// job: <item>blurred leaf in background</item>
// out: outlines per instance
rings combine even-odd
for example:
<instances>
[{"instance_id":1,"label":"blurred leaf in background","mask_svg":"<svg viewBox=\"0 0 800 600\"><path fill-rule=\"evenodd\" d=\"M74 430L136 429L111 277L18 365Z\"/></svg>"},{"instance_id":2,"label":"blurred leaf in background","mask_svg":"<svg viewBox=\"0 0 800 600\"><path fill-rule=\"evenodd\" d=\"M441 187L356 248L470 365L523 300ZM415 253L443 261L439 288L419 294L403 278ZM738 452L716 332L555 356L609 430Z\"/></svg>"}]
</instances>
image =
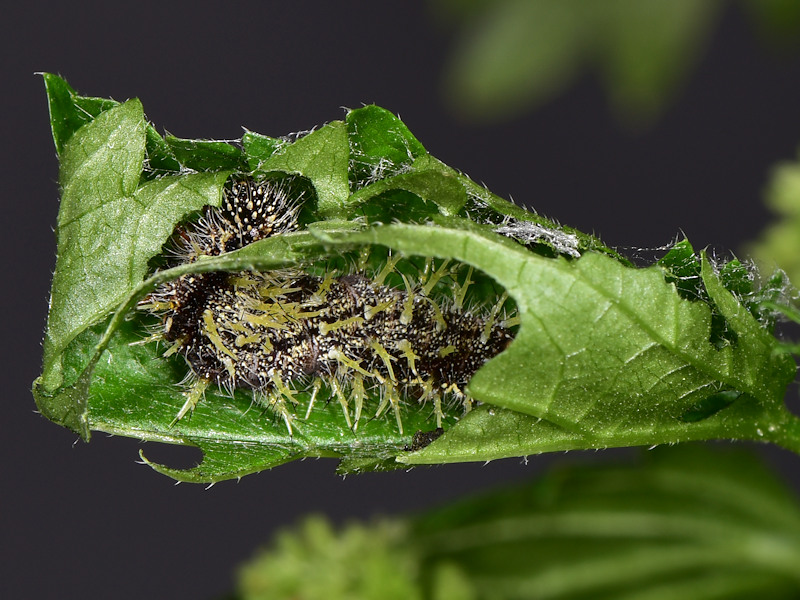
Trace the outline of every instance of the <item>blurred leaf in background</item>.
<instances>
[{"instance_id":1,"label":"blurred leaf in background","mask_svg":"<svg viewBox=\"0 0 800 600\"><path fill-rule=\"evenodd\" d=\"M766 205L780 217L776 222L765 230L760 240L748 250L766 268L777 266L786 271L789 278L796 287L800 281L800 162L787 162L775 166L765 194Z\"/></svg>"},{"instance_id":2,"label":"blurred leaf in background","mask_svg":"<svg viewBox=\"0 0 800 600\"><path fill-rule=\"evenodd\" d=\"M457 113L471 120L489 122L510 118L539 107L563 91L587 70L597 72L606 90L612 109L626 125L642 128L655 121L676 97L709 40L722 9L727 5L720 0L558 0L434 0L435 11L441 20L457 24L458 32L444 76L444 89L447 100ZM777 41L776 46L790 46L800 31L800 4L794 0L743 0L745 11L764 38Z\"/></svg>"},{"instance_id":3,"label":"blurred leaf in background","mask_svg":"<svg viewBox=\"0 0 800 600\"><path fill-rule=\"evenodd\" d=\"M796 51L800 46L800 3L795 0L742 0L743 9L753 23L762 42L777 48Z\"/></svg>"},{"instance_id":4,"label":"blurred leaf in background","mask_svg":"<svg viewBox=\"0 0 800 600\"><path fill-rule=\"evenodd\" d=\"M329 599L430 598L444 600L540 598L545 599L624 598L675 599L797 598L800 591L800 509L795 496L749 451L680 445L647 452L640 464L590 465L557 468L537 481L470 499L409 519L384 520L370 525L351 523L337 531L321 517L309 518L298 527L280 533L270 547L262 551L240 571L238 597L244 600L325 598Z\"/></svg>"},{"instance_id":5,"label":"blurred leaf in background","mask_svg":"<svg viewBox=\"0 0 800 600\"><path fill-rule=\"evenodd\" d=\"M337 531L324 516L308 516L297 527L279 532L271 548L260 553L242 568L239 577L240 594L248 600L297 599L317 599L374 598L384 600L419 600L423 598L418 582L419 570L418 559L407 546L407 525L399 520L381 520L368 524L352 523Z\"/></svg>"}]
</instances>

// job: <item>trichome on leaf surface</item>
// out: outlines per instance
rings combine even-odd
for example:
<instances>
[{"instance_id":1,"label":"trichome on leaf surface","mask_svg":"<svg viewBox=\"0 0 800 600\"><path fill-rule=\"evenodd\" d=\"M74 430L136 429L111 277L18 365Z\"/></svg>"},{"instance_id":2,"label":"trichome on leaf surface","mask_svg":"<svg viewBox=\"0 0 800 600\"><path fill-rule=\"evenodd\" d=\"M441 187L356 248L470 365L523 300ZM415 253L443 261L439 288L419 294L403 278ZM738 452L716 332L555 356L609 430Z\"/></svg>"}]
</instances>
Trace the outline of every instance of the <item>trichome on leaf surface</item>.
<instances>
[{"instance_id":1,"label":"trichome on leaf surface","mask_svg":"<svg viewBox=\"0 0 800 600\"><path fill-rule=\"evenodd\" d=\"M197 467L184 471L150 463L154 469L180 480L210 482L237 477L307 456L339 457L342 473L461 461L480 461L560 450L658 444L723 438L770 441L800 452L800 426L783 401L797 368L771 331L788 286L780 274L757 286L749 269L734 259L722 265L680 240L655 264L639 269L597 239L506 202L430 155L399 119L377 105L357 109L306 134L272 138L248 131L237 143L162 137L145 117L139 100L123 102L80 96L59 76L44 74L53 135L60 160L61 205L57 225L58 249L41 373L32 390L42 414L89 439L91 430L201 448L204 458Z\"/></svg>"}]
</instances>

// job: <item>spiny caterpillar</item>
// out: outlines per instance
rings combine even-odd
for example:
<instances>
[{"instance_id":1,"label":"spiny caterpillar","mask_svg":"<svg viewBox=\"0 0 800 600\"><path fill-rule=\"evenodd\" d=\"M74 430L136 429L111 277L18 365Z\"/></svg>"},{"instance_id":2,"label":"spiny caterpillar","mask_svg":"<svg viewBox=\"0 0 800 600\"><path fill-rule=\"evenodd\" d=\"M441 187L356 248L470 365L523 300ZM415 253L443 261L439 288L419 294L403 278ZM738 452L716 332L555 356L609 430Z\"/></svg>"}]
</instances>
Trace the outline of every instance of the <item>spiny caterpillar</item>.
<instances>
[{"instance_id":1,"label":"spiny caterpillar","mask_svg":"<svg viewBox=\"0 0 800 600\"><path fill-rule=\"evenodd\" d=\"M430 259L416 281L396 270L398 258L390 258L376 275L360 272L312 274L296 268L262 272L215 272L185 275L160 287L143 300L139 308L157 314L162 321L156 336L170 345L165 355L181 353L190 367L190 388L175 423L195 407L212 382L231 393L237 388L252 389L255 399L283 419L291 435L295 415L291 408L299 391L311 391L306 419L323 385L341 405L348 425L355 431L368 398L379 397L376 417L392 408L401 434L403 430L400 408L407 398L433 403L438 428L443 418L442 402L453 397L469 408L472 400L463 392L468 381L481 366L504 349L513 337L509 329L516 318L499 318L506 299L505 293L491 309L478 314L465 308L465 294L473 273L470 266L461 285L454 276L464 265L436 264ZM173 262L180 264L222 254L264 238L295 230L301 198L292 198L284 183L240 177L233 179L226 188L221 208L207 208L199 222L176 228L171 251ZM452 299L436 298L432 291L445 280L452 281ZM390 274L403 282L400 289L385 284Z\"/></svg>"}]
</instances>

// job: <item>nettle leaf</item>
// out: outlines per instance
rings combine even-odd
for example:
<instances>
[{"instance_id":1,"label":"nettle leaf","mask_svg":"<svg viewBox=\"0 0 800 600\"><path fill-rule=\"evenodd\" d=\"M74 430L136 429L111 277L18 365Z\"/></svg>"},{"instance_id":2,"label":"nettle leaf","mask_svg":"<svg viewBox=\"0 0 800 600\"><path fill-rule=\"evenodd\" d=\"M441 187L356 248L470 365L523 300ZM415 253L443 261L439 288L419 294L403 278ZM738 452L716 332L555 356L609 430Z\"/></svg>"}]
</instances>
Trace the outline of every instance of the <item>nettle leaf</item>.
<instances>
[{"instance_id":1,"label":"nettle leaf","mask_svg":"<svg viewBox=\"0 0 800 600\"><path fill-rule=\"evenodd\" d=\"M258 134L250 131L246 131L242 138L242 145L248 164L249 171L253 172L257 172L261 170L261 166L281 148L288 143L287 141Z\"/></svg>"},{"instance_id":2,"label":"nettle leaf","mask_svg":"<svg viewBox=\"0 0 800 600\"><path fill-rule=\"evenodd\" d=\"M109 313L146 274L148 261L158 253L179 220L189 212L210 204L220 204L222 186L228 174L172 176L139 185L143 165L146 127L141 105L137 100L132 100L102 113L93 121L78 130L63 147L61 175L62 202L57 225L58 255L53 283L47 333L44 345L44 370L40 382L43 390L52 392L62 384L60 354L76 335Z\"/></svg>"},{"instance_id":3,"label":"nettle leaf","mask_svg":"<svg viewBox=\"0 0 800 600\"><path fill-rule=\"evenodd\" d=\"M344 472L523 455L556 450L665 443L714 438L767 439L798 450L798 421L785 410L782 398L796 368L759 318L774 294L759 295L738 265L715 268L687 244L678 244L659 265L638 270L594 237L565 228L504 201L431 156L396 117L377 107L364 107L307 134L276 139L248 131L240 143L162 138L146 121L139 101L106 104L79 96L61 79L46 75L54 135L61 158L62 203L58 221L58 251L41 377L33 385L41 413L88 438L93 430L202 448L205 459L195 469L180 471L153 464L161 472L185 481L214 481L239 476L307 456L340 457ZM337 401L323 390L308 415L309 393L298 393L297 419L292 431L242 389L232 395L210 386L192 416L173 422L184 399L185 360L147 337L154 317L136 310L137 302L161 284L190 273L380 264L390 252L404 257L409 269L422 269L429 258L452 259L475 268L470 303L493 305L504 288L521 324L512 345L474 375L467 391L482 404L464 416L462 406L446 406L439 439L431 407L409 399L402 407L402 431L391 414L374 415L380 401L374 390L365 404L370 413L352 428ZM233 252L153 272L176 225L208 206L219 206L226 181L232 172L294 178L304 197L301 231L269 237ZM176 172L153 167L152 155L177 162Z\"/></svg>"},{"instance_id":4,"label":"nettle leaf","mask_svg":"<svg viewBox=\"0 0 800 600\"><path fill-rule=\"evenodd\" d=\"M577 260L553 259L528 252L503 239L464 229L392 224L361 233L343 235L342 240L380 243L400 252L457 259L482 270L500 283L517 302L522 325L512 345L478 372L470 382L469 393L483 403L518 413L508 415L486 405L423 450L397 459L410 464L454 460L480 460L563 449L651 444L720 437L743 439L775 439L784 435L783 425L794 422L783 405L784 392L796 373L793 361L774 352L777 343L721 284L706 260L701 276L711 298L738 337L737 343L719 349L710 343L711 309L706 302L684 300L657 267L633 270L604 255L591 253ZM733 393L735 400L721 405L720 393ZM502 424L498 430L487 423L494 420Z\"/></svg>"},{"instance_id":5,"label":"nettle leaf","mask_svg":"<svg viewBox=\"0 0 800 600\"><path fill-rule=\"evenodd\" d=\"M397 116L382 108L375 106L367 106L362 109L350 111L345 119L352 161L351 182L355 188L407 171L416 159L427 156L425 149Z\"/></svg>"},{"instance_id":6,"label":"nettle leaf","mask_svg":"<svg viewBox=\"0 0 800 600\"><path fill-rule=\"evenodd\" d=\"M79 128L90 122L102 112L119 104L115 100L79 96L71 86L63 79L56 75L45 73L43 78L48 99L52 134L57 152L61 155L67 142Z\"/></svg>"},{"instance_id":7,"label":"nettle leaf","mask_svg":"<svg viewBox=\"0 0 800 600\"><path fill-rule=\"evenodd\" d=\"M258 164L257 172L279 171L301 175L307 178L315 188L317 199L317 209L321 216L334 218L346 216L343 209L349 195L348 173L349 161L349 150L345 125L340 121L334 121L302 137L295 142L278 148L271 156ZM255 146L248 146L252 150Z\"/></svg>"},{"instance_id":8,"label":"nettle leaf","mask_svg":"<svg viewBox=\"0 0 800 600\"><path fill-rule=\"evenodd\" d=\"M239 171L244 169L246 165L246 160L241 148L227 142L211 140L190 140L167 136L164 141L169 149L184 168L200 172L207 171Z\"/></svg>"},{"instance_id":9,"label":"nettle leaf","mask_svg":"<svg viewBox=\"0 0 800 600\"><path fill-rule=\"evenodd\" d=\"M57 152L61 155L67 142L78 129L91 121L101 113L120 104L110 99L80 96L65 80L53 74L42 73L48 100L52 132ZM148 169L141 174L146 177L152 177L162 174L180 172L180 165L164 140L150 124L146 124L145 159Z\"/></svg>"}]
</instances>

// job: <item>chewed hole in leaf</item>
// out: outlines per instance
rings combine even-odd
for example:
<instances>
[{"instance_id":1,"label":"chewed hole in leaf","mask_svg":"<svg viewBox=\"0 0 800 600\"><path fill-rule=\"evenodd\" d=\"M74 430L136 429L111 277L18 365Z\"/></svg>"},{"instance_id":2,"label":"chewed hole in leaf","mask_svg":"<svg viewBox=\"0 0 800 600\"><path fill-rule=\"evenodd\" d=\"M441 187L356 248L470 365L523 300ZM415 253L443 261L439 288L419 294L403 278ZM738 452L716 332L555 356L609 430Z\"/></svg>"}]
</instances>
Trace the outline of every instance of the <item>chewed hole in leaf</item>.
<instances>
[{"instance_id":1,"label":"chewed hole in leaf","mask_svg":"<svg viewBox=\"0 0 800 600\"><path fill-rule=\"evenodd\" d=\"M146 460L153 463L168 465L173 469L180 470L189 470L195 468L203 462L203 453L200 448L190 445L160 444L146 444L141 449L142 455L146 456Z\"/></svg>"},{"instance_id":2,"label":"chewed hole in leaf","mask_svg":"<svg viewBox=\"0 0 800 600\"><path fill-rule=\"evenodd\" d=\"M742 392L731 390L726 390L709 396L703 399L695 405L683 413L680 418L685 422L698 422L710 417L731 405L743 396Z\"/></svg>"}]
</instances>

